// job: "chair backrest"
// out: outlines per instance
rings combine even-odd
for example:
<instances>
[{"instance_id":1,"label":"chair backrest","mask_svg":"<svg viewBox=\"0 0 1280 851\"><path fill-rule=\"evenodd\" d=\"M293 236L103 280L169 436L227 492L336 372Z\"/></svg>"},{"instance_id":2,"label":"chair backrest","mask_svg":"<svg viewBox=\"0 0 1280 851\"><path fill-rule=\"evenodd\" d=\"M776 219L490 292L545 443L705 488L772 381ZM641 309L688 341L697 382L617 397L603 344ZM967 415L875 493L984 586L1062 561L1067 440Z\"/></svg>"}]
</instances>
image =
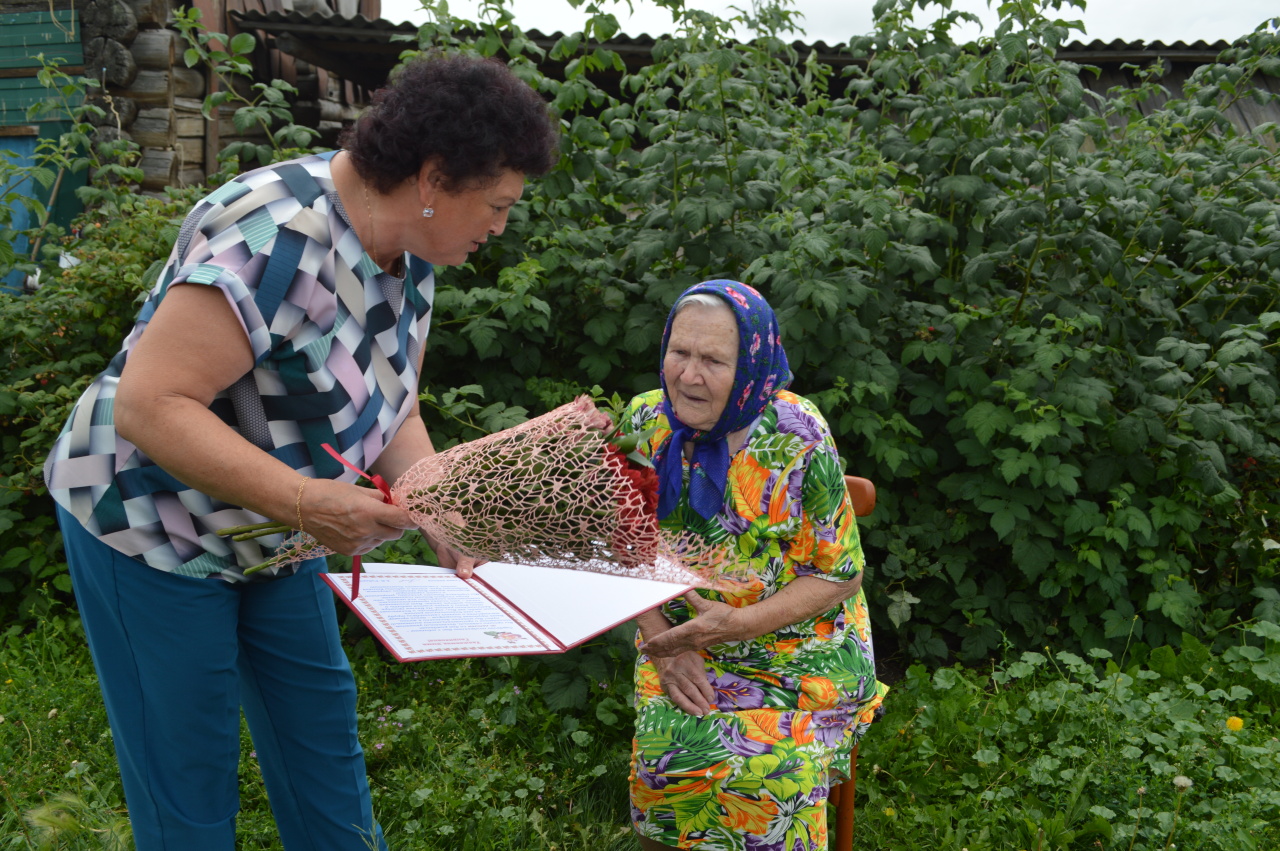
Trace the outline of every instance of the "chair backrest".
<instances>
[{"instance_id":1,"label":"chair backrest","mask_svg":"<svg viewBox=\"0 0 1280 851\"><path fill-rule=\"evenodd\" d=\"M874 510L876 503L876 490L874 484L869 479L846 475L844 479L856 516L862 517L870 515Z\"/></svg>"}]
</instances>

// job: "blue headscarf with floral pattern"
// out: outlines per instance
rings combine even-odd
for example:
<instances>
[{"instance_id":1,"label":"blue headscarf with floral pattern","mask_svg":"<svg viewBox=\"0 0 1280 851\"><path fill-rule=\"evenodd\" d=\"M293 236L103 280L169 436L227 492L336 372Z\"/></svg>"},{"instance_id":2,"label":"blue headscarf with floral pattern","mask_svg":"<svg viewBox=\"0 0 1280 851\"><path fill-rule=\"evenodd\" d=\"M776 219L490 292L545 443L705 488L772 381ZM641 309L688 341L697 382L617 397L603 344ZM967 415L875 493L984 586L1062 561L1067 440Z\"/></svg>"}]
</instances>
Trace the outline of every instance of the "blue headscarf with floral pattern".
<instances>
[{"instance_id":1,"label":"blue headscarf with floral pattern","mask_svg":"<svg viewBox=\"0 0 1280 851\"><path fill-rule=\"evenodd\" d=\"M792 378L773 309L755 289L742 283L725 280L714 280L698 284L685 291L677 301L696 293L709 293L723 300L733 310L738 328L739 350L736 373L729 399L716 425L708 431L693 429L679 420L670 401L665 372L662 368L676 312L674 306L668 317L662 340L660 359L660 374L663 393L662 411L667 417L673 431L671 438L655 453L652 459L659 478L658 519L664 518L677 508L683 488L682 458L684 442L692 441L694 446L690 467L689 503L702 518L711 518L722 510L730 462L726 436L752 424L772 401L776 393L790 385Z\"/></svg>"}]
</instances>

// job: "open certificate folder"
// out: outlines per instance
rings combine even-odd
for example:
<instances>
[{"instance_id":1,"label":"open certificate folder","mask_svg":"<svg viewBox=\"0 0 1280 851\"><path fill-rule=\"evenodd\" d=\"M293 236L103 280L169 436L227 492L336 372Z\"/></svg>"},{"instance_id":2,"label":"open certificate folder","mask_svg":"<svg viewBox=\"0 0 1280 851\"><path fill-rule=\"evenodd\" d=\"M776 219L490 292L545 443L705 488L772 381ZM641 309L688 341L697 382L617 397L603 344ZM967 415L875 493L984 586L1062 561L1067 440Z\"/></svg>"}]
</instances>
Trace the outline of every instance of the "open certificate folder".
<instances>
[{"instance_id":1,"label":"open certificate folder","mask_svg":"<svg viewBox=\"0 0 1280 851\"><path fill-rule=\"evenodd\" d=\"M693 586L583 571L525 566L493 562L480 566L469 580L459 579L452 570L437 567L382 564L365 564L357 600L351 601L351 573L322 574L322 578L400 662L477 656L561 653L686 592Z\"/></svg>"}]
</instances>

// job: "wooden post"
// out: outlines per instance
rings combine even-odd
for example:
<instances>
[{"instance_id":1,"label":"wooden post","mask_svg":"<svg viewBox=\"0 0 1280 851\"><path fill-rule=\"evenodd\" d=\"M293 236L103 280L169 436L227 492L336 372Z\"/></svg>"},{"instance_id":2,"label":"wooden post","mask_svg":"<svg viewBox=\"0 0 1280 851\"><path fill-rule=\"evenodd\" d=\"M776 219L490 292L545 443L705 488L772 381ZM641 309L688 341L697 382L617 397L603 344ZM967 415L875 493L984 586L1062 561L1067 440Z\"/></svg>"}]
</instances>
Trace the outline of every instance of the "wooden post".
<instances>
[{"instance_id":1,"label":"wooden post","mask_svg":"<svg viewBox=\"0 0 1280 851\"><path fill-rule=\"evenodd\" d=\"M194 70L176 66L167 71L153 70L140 70L130 86L116 94L134 99L142 107L159 107L172 108L174 97L203 98L205 82L202 74Z\"/></svg>"},{"instance_id":2,"label":"wooden post","mask_svg":"<svg viewBox=\"0 0 1280 851\"><path fill-rule=\"evenodd\" d=\"M127 87L132 84L138 72L138 68L132 50L119 41L106 37L96 37L84 43L85 57L85 66L92 71L93 77L101 82L114 87Z\"/></svg>"},{"instance_id":3,"label":"wooden post","mask_svg":"<svg viewBox=\"0 0 1280 851\"><path fill-rule=\"evenodd\" d=\"M126 0L127 5L132 9L138 24L144 26L163 27L168 25L172 20L172 7L169 0Z\"/></svg>"}]
</instances>

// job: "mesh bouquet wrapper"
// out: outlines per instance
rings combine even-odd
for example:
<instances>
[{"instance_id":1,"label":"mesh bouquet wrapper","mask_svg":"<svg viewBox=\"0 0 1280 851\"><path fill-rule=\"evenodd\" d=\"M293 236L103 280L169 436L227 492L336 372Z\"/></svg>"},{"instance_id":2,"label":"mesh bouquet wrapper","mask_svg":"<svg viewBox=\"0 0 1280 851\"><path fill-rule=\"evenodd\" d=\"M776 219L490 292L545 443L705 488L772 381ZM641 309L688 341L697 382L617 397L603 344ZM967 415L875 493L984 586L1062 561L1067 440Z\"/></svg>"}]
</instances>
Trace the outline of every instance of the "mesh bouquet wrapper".
<instances>
[{"instance_id":1,"label":"mesh bouquet wrapper","mask_svg":"<svg viewBox=\"0 0 1280 851\"><path fill-rule=\"evenodd\" d=\"M388 492L382 479L351 468L379 485L387 501L407 509L415 523L436 542L481 560L607 573L710 588L725 588L751 579L735 569L725 545L711 545L696 535L663 531L656 520L657 479L651 468L636 467L612 441L613 422L585 396L527 422L422 459L405 473ZM269 561L246 572L334 553L309 535L292 530ZM268 523L219 531L253 537L286 529L282 524ZM350 466L335 450L325 447L339 462Z\"/></svg>"},{"instance_id":2,"label":"mesh bouquet wrapper","mask_svg":"<svg viewBox=\"0 0 1280 851\"><path fill-rule=\"evenodd\" d=\"M729 573L733 562L722 545L710 545L698 537L661 531L656 518L656 479L651 470L636 469L610 441L611 423L585 396L527 422L425 458L409 469L392 487L392 501L408 510L416 523L433 539L476 558L527 565L583 570L714 588L745 579Z\"/></svg>"}]
</instances>

